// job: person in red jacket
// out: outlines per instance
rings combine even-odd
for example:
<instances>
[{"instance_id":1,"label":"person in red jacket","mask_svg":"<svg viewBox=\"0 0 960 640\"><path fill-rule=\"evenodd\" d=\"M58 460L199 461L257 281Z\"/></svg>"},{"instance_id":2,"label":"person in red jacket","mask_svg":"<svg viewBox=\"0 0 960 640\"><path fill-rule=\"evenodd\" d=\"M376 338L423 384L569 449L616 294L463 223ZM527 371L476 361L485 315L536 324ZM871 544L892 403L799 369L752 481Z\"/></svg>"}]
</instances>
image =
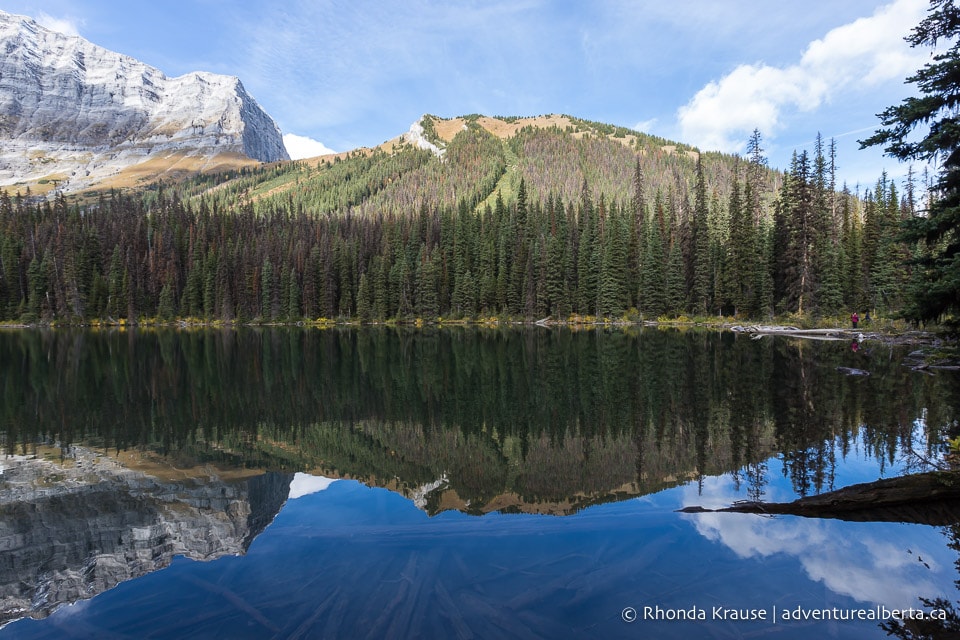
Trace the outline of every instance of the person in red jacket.
<instances>
[{"instance_id":1,"label":"person in red jacket","mask_svg":"<svg viewBox=\"0 0 960 640\"><path fill-rule=\"evenodd\" d=\"M854 312L851 316L851 320L853 328L856 329L858 325L859 320L859 316L857 312Z\"/></svg>"}]
</instances>

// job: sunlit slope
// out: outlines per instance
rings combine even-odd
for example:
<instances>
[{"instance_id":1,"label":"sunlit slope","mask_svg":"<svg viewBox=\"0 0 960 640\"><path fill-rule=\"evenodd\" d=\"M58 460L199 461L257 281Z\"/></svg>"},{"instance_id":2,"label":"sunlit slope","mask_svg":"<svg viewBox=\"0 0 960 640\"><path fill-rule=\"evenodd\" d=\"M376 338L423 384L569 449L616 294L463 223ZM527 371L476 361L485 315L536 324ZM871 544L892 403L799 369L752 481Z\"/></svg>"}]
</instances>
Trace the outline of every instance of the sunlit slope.
<instances>
[{"instance_id":1,"label":"sunlit slope","mask_svg":"<svg viewBox=\"0 0 960 640\"><path fill-rule=\"evenodd\" d=\"M225 176L201 176L187 187L187 195L225 208L246 207L267 211L283 206L316 214L336 213L406 215L430 208L464 206L474 209L495 205L498 195L507 203L515 198L522 178L529 198L542 201L553 195L566 204L581 199L585 183L595 198L628 203L634 195L634 177L638 161L644 176L644 187L650 197L659 191L664 199L685 197L693 184L695 163L699 155L693 148L623 128L562 116L546 116L534 118L494 118L476 115L450 119L425 116L407 133L377 147L243 171ZM739 160L733 156L710 153L702 156L709 192L716 197L726 197Z\"/></svg>"}]
</instances>

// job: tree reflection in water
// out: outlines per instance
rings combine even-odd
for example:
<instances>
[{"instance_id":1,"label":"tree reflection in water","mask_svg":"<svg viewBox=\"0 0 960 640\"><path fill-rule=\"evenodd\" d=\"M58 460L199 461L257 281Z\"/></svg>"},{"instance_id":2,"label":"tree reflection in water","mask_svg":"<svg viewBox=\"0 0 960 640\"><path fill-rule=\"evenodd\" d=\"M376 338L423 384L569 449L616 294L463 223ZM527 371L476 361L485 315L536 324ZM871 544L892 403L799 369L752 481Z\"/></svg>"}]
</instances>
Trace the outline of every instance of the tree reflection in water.
<instances>
[{"instance_id":1,"label":"tree reflection in water","mask_svg":"<svg viewBox=\"0 0 960 640\"><path fill-rule=\"evenodd\" d=\"M888 465L904 450L927 448L953 420L953 408L945 401L947 378L917 375L900 366L897 353L852 356L841 344L781 339L752 340L732 333L660 330L412 330L380 327L355 330L248 329L221 331L20 331L0 334L0 422L6 453L27 453L38 443L88 443L110 450L145 449L169 455L186 464L206 463L278 471L313 471L333 477L349 476L408 492L442 480L448 499L428 501L428 509L505 510L536 502L566 513L596 501L646 493L728 471L747 486L750 499L763 499L769 473L784 472L800 496L834 489L840 459L856 451ZM874 374L867 379L846 377L836 371L854 357ZM767 469L767 460L777 455L782 468Z\"/></svg>"}]
</instances>

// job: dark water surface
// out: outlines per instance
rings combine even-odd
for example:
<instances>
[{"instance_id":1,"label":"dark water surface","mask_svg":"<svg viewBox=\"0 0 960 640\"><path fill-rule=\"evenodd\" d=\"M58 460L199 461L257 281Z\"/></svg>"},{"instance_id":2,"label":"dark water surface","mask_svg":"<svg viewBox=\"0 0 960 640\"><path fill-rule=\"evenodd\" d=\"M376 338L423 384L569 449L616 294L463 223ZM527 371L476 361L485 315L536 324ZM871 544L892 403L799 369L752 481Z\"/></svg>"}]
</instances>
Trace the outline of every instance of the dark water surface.
<instances>
[{"instance_id":1,"label":"dark water surface","mask_svg":"<svg viewBox=\"0 0 960 640\"><path fill-rule=\"evenodd\" d=\"M923 375L900 365L905 352L878 345L852 352L846 343L741 338L729 333L660 331L332 330L273 329L187 332L0 331L0 429L5 455L0 460L0 634L0 638L119 638L784 637L887 638L877 619L895 610L924 609L919 598L957 600L959 524L951 527L675 511L684 506L720 507L745 498L779 502L918 469L916 455L937 458L945 435L956 436L960 384L955 374ZM870 377L845 376L837 367L867 369Z\"/></svg>"}]
</instances>

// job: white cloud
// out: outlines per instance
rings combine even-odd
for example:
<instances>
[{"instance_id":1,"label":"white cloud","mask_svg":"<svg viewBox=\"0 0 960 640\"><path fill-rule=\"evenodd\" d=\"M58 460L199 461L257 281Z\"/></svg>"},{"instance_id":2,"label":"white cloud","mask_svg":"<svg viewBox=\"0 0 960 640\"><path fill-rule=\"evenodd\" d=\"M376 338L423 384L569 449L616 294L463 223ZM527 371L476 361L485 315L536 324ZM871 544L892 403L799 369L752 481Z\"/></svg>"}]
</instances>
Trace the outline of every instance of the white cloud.
<instances>
[{"instance_id":1,"label":"white cloud","mask_svg":"<svg viewBox=\"0 0 960 640\"><path fill-rule=\"evenodd\" d=\"M336 153L320 142L307 137L289 133L283 135L283 141L289 155L294 160Z\"/></svg>"},{"instance_id":2,"label":"white cloud","mask_svg":"<svg viewBox=\"0 0 960 640\"><path fill-rule=\"evenodd\" d=\"M868 91L882 83L900 81L921 66L928 52L911 48L902 38L923 18L927 4L924 0L897 0L875 11L873 15L832 29L823 38L810 42L797 64L781 67L758 63L741 65L719 80L708 83L677 113L682 139L709 150L740 151L751 131L757 127L766 135L774 135L791 111L813 111L844 92Z\"/></svg>"},{"instance_id":3,"label":"white cloud","mask_svg":"<svg viewBox=\"0 0 960 640\"><path fill-rule=\"evenodd\" d=\"M658 118L651 118L651 119L640 121L635 124L632 128L637 131L645 133L650 133L651 129L655 126L658 121Z\"/></svg>"},{"instance_id":4,"label":"white cloud","mask_svg":"<svg viewBox=\"0 0 960 640\"><path fill-rule=\"evenodd\" d=\"M48 29L62 33L69 36L80 37L79 26L83 26L83 21L70 18L56 18L44 12L40 12L35 19L42 26Z\"/></svg>"}]
</instances>

